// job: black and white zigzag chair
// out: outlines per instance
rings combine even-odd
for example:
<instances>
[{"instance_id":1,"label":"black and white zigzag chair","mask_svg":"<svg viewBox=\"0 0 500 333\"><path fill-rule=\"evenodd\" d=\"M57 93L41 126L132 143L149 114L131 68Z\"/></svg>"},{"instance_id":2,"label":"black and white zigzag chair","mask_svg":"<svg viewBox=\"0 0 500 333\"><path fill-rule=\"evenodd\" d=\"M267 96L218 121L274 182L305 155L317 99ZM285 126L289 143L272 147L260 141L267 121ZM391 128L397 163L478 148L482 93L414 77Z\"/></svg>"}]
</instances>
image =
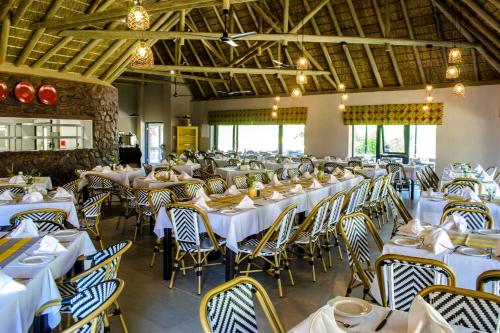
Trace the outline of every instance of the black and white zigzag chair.
<instances>
[{"instance_id":1,"label":"black and white zigzag chair","mask_svg":"<svg viewBox=\"0 0 500 333\"><path fill-rule=\"evenodd\" d=\"M341 260L343 260L343 256L342 251L340 245L338 241L337 228L337 224L340 218L342 210L343 205L346 197L346 193L344 191L340 191L331 197L329 205L329 213L327 213L327 217L326 221L322 227L321 234L323 241L321 246L328 252L329 260L329 266L332 267L333 265L333 261L331 251L331 247L337 247ZM331 241L333 237L333 244Z\"/></svg>"},{"instance_id":2,"label":"black and white zigzag chair","mask_svg":"<svg viewBox=\"0 0 500 333\"><path fill-rule=\"evenodd\" d=\"M166 209L173 227L173 234L175 241L175 255L172 274L170 282L169 288L173 288L176 272L179 271L179 263L182 264L181 270L185 273L186 269L194 268L198 279L198 294L201 294L201 289L202 267L210 264L206 264L209 254L215 251L219 251L225 253L223 246L226 240L216 238L209 223L205 212L196 206L191 204L174 203L166 206ZM191 267L185 267L183 258L187 255L192 258L194 265Z\"/></svg>"},{"instance_id":3,"label":"black and white zigzag chair","mask_svg":"<svg viewBox=\"0 0 500 333\"><path fill-rule=\"evenodd\" d=\"M371 251L368 244L368 233L369 231L379 251L383 249L383 243L377 231L369 217L362 213L355 213L344 215L340 220L338 225L339 231L346 245L349 265L351 269L351 276L345 296L349 296L353 288L363 286L363 299L369 294L369 289L375 277L375 273L370 266L370 255Z\"/></svg>"},{"instance_id":4,"label":"black and white zigzag chair","mask_svg":"<svg viewBox=\"0 0 500 333\"><path fill-rule=\"evenodd\" d=\"M287 178L290 179L295 178L293 177L298 177L300 173L299 170L299 168L288 168L287 171Z\"/></svg>"},{"instance_id":5,"label":"black and white zigzag chair","mask_svg":"<svg viewBox=\"0 0 500 333\"><path fill-rule=\"evenodd\" d=\"M201 300L199 312L201 325L204 333L258 333L257 316L255 309L255 304L257 300L264 313L273 332L280 333L286 333L285 329L279 318L272 302L263 287L254 279L246 276L242 276L231 280L223 284L208 291Z\"/></svg>"},{"instance_id":6,"label":"black and white zigzag chair","mask_svg":"<svg viewBox=\"0 0 500 333\"><path fill-rule=\"evenodd\" d=\"M498 296L500 296L500 270L490 270L482 273L477 279L477 291L486 291Z\"/></svg>"},{"instance_id":7,"label":"black and white zigzag chair","mask_svg":"<svg viewBox=\"0 0 500 333\"><path fill-rule=\"evenodd\" d=\"M492 217L489 212L483 210L477 209L473 209L456 207L447 209L442 215L441 220L441 224L445 223L448 216L457 215L463 217L467 223L467 228L471 230L486 229L490 229L494 227L494 222Z\"/></svg>"},{"instance_id":8,"label":"black and white zigzag chair","mask_svg":"<svg viewBox=\"0 0 500 333\"><path fill-rule=\"evenodd\" d=\"M412 218L412 217L401 199L392 185L388 184L388 193L389 195L387 199L387 203L391 212L392 217L393 221L392 236L393 236L401 226L409 222Z\"/></svg>"},{"instance_id":9,"label":"black and white zigzag chair","mask_svg":"<svg viewBox=\"0 0 500 333\"><path fill-rule=\"evenodd\" d=\"M114 183L113 179L103 176L99 174L87 173L85 176L88 182L87 189L89 190L89 194L92 196L99 194L107 193L112 194L114 190ZM111 203L111 197L108 197L110 201Z\"/></svg>"},{"instance_id":10,"label":"black and white zigzag chair","mask_svg":"<svg viewBox=\"0 0 500 333\"><path fill-rule=\"evenodd\" d=\"M142 228L145 223L152 223L151 218L154 214L149 202L148 198L149 192L152 190L149 188L134 188L133 191L135 197L136 221L133 241L135 242L137 238L137 235Z\"/></svg>"},{"instance_id":11,"label":"black and white zigzag chair","mask_svg":"<svg viewBox=\"0 0 500 333\"><path fill-rule=\"evenodd\" d=\"M500 328L500 297L496 295L479 291L446 286L431 286L419 292L420 296L443 316L444 319L451 325L455 325L464 327L482 332L488 332L492 333L499 332Z\"/></svg>"},{"instance_id":12,"label":"black and white zigzag chair","mask_svg":"<svg viewBox=\"0 0 500 333\"><path fill-rule=\"evenodd\" d=\"M118 230L121 219L123 216L126 220L136 211L135 206L135 197L134 193L133 188L119 183L115 183L119 192L120 204L120 213L117 221L116 230ZM126 224L125 222L123 229L124 229Z\"/></svg>"},{"instance_id":13,"label":"black and white zigzag chair","mask_svg":"<svg viewBox=\"0 0 500 333\"><path fill-rule=\"evenodd\" d=\"M297 204L292 204L287 207L278 217L273 224L265 233L261 240L254 239L250 239L240 244L238 253L235 260L235 266L238 267L245 259L248 260L246 271L240 271L240 273L244 273L248 276L249 272L255 272L255 270L250 271L256 259L261 258L270 265L278 284L279 295L283 298L283 294L280 275L282 260L284 265L284 270L288 272L291 285L294 285L293 276L289 266L289 262L286 250L286 246L289 241L293 224L297 209ZM272 237L277 233L276 240Z\"/></svg>"},{"instance_id":14,"label":"black and white zigzag chair","mask_svg":"<svg viewBox=\"0 0 500 333\"><path fill-rule=\"evenodd\" d=\"M71 181L62 185L61 187L63 188L71 194L73 194L74 197L77 204L78 205L82 204L81 203L81 179L78 179Z\"/></svg>"},{"instance_id":15,"label":"black and white zigzag chair","mask_svg":"<svg viewBox=\"0 0 500 333\"><path fill-rule=\"evenodd\" d=\"M200 189L204 191L205 191L205 184L202 182L196 182L192 181L194 182L188 182L184 184L184 195L188 200L192 200L196 195Z\"/></svg>"},{"instance_id":16,"label":"black and white zigzag chair","mask_svg":"<svg viewBox=\"0 0 500 333\"><path fill-rule=\"evenodd\" d=\"M391 185L393 185L395 189L396 189L401 192L403 189L407 189L409 192L413 181L407 178L405 170L403 165L404 164L391 162L386 165L386 169L387 173L392 173L394 176Z\"/></svg>"},{"instance_id":17,"label":"black and white zigzag chair","mask_svg":"<svg viewBox=\"0 0 500 333\"><path fill-rule=\"evenodd\" d=\"M308 259L312 270L312 281L316 282L315 257L317 252L317 258L321 260L323 271L326 272L326 265L322 253L322 248L320 242L320 235L327 213L331 197L327 196L318 202L313 208L304 221L294 232L290 239L289 244L293 247L301 248L307 255L303 259Z\"/></svg>"},{"instance_id":18,"label":"black and white zigzag chair","mask_svg":"<svg viewBox=\"0 0 500 333\"><path fill-rule=\"evenodd\" d=\"M227 163L226 166L227 167L234 167L239 166L237 165L241 162L239 160L234 158L230 158Z\"/></svg>"},{"instance_id":19,"label":"black and white zigzag chair","mask_svg":"<svg viewBox=\"0 0 500 333\"><path fill-rule=\"evenodd\" d=\"M369 195L366 201L363 205L363 208L368 215L372 218L376 218L380 229L382 226L382 218L378 207L381 200L382 190L385 179L385 176L379 176L372 180L368 190Z\"/></svg>"},{"instance_id":20,"label":"black and white zigzag chair","mask_svg":"<svg viewBox=\"0 0 500 333\"><path fill-rule=\"evenodd\" d=\"M446 192L450 194L455 194L466 185L467 187L472 189L475 193L479 194L482 193L482 184L480 180L473 178L456 178L450 182L443 185L442 192Z\"/></svg>"},{"instance_id":21,"label":"black and white zigzag chair","mask_svg":"<svg viewBox=\"0 0 500 333\"><path fill-rule=\"evenodd\" d=\"M32 220L36 224L39 231L48 233L49 232L61 230L65 228L64 224L66 221L67 215L66 211L59 209L41 208L43 209L38 209L23 211L11 216L10 220L10 224L14 227L20 224L22 220L27 219Z\"/></svg>"},{"instance_id":22,"label":"black and white zigzag chair","mask_svg":"<svg viewBox=\"0 0 500 333\"><path fill-rule=\"evenodd\" d=\"M232 180L233 184L235 185L237 189L247 189L248 187L248 181L246 176L234 176Z\"/></svg>"},{"instance_id":23,"label":"black and white zigzag chair","mask_svg":"<svg viewBox=\"0 0 500 333\"><path fill-rule=\"evenodd\" d=\"M1 185L0 188L0 194L8 190L9 191L13 194L24 194L25 191L24 186L18 185Z\"/></svg>"},{"instance_id":24,"label":"black and white zigzag chair","mask_svg":"<svg viewBox=\"0 0 500 333\"><path fill-rule=\"evenodd\" d=\"M215 177L206 180L206 185L210 194L223 194L227 189L227 185L225 181L221 178L219 177Z\"/></svg>"},{"instance_id":25,"label":"black and white zigzag chair","mask_svg":"<svg viewBox=\"0 0 500 333\"><path fill-rule=\"evenodd\" d=\"M348 199L348 203L344 213L349 214L356 212L360 212L362 209L367 197L368 189L370 184L370 180L365 179L350 189L347 195Z\"/></svg>"},{"instance_id":26,"label":"black and white zigzag chair","mask_svg":"<svg viewBox=\"0 0 500 333\"><path fill-rule=\"evenodd\" d=\"M89 198L83 203L83 206L81 211L83 215L83 219L80 223L80 229L84 229L93 234L95 239L100 243L101 249L105 248L100 233L100 223L102 212L102 204L110 195L109 191L104 193L100 193Z\"/></svg>"},{"instance_id":27,"label":"black and white zigzag chair","mask_svg":"<svg viewBox=\"0 0 500 333\"><path fill-rule=\"evenodd\" d=\"M441 261L430 259L413 257L394 254L385 254L376 259L375 265L381 296L383 307L389 307L394 310L408 311L415 296L424 288L434 285L448 285L454 287L456 279L454 272L450 267Z\"/></svg>"}]
</instances>

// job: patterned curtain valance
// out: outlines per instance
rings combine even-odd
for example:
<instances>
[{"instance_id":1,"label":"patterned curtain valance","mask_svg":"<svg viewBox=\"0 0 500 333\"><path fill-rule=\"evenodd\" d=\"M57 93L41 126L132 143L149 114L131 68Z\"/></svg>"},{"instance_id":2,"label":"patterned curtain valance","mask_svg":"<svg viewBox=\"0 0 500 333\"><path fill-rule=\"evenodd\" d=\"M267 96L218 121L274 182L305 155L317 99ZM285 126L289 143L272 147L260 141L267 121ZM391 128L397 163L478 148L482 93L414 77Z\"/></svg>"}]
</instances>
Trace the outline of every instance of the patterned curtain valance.
<instances>
[{"instance_id":1,"label":"patterned curtain valance","mask_svg":"<svg viewBox=\"0 0 500 333\"><path fill-rule=\"evenodd\" d=\"M271 115L273 109L248 109L236 110L214 111L208 111L208 123L211 125L232 125L273 124L305 124L307 119L307 107L296 107L294 108L281 108L277 111L278 115L276 119L273 119Z\"/></svg>"},{"instance_id":2,"label":"patterned curtain valance","mask_svg":"<svg viewBox=\"0 0 500 333\"><path fill-rule=\"evenodd\" d=\"M428 112L423 110L425 103L415 103L413 104L394 104L368 105L346 106L343 116L344 125L441 125L443 119L444 103L430 103Z\"/></svg>"}]
</instances>

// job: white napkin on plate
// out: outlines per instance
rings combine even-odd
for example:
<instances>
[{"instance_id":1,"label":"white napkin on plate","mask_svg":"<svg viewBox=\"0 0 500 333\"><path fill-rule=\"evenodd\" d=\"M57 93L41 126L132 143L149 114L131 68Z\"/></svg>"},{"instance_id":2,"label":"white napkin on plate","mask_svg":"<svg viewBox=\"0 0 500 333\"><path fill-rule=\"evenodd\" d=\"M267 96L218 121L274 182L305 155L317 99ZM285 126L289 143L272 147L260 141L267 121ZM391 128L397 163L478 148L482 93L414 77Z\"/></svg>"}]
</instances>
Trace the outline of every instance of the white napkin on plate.
<instances>
[{"instance_id":1,"label":"white napkin on plate","mask_svg":"<svg viewBox=\"0 0 500 333\"><path fill-rule=\"evenodd\" d=\"M312 183L309 188L312 189L318 189L323 187L320 183L315 177L312 182Z\"/></svg>"},{"instance_id":2,"label":"white napkin on plate","mask_svg":"<svg viewBox=\"0 0 500 333\"><path fill-rule=\"evenodd\" d=\"M271 186L278 186L283 184L279 181L277 174L275 174L274 173L273 178L270 183Z\"/></svg>"},{"instance_id":3,"label":"white napkin on plate","mask_svg":"<svg viewBox=\"0 0 500 333\"><path fill-rule=\"evenodd\" d=\"M349 170L345 170L344 177L344 179L350 179L354 178L354 177L353 173Z\"/></svg>"},{"instance_id":4,"label":"white napkin on plate","mask_svg":"<svg viewBox=\"0 0 500 333\"><path fill-rule=\"evenodd\" d=\"M312 176L307 170L304 174L303 172L303 177L307 179L311 179L312 177Z\"/></svg>"},{"instance_id":5,"label":"white napkin on plate","mask_svg":"<svg viewBox=\"0 0 500 333\"><path fill-rule=\"evenodd\" d=\"M10 190L7 190L5 191L0 194L0 200L8 201L13 200L12 194L11 194Z\"/></svg>"},{"instance_id":6,"label":"white napkin on plate","mask_svg":"<svg viewBox=\"0 0 500 333\"><path fill-rule=\"evenodd\" d=\"M332 184L340 183L339 182L339 180L332 174L330 175L329 176L327 183Z\"/></svg>"},{"instance_id":7,"label":"white napkin on plate","mask_svg":"<svg viewBox=\"0 0 500 333\"><path fill-rule=\"evenodd\" d=\"M480 174L479 175L483 173L484 171L483 167L479 164L475 167L474 171L478 173L476 174Z\"/></svg>"},{"instance_id":8,"label":"white napkin on plate","mask_svg":"<svg viewBox=\"0 0 500 333\"><path fill-rule=\"evenodd\" d=\"M172 182L179 182L179 180L176 174L170 174L170 176L169 181Z\"/></svg>"},{"instance_id":9,"label":"white napkin on plate","mask_svg":"<svg viewBox=\"0 0 500 333\"><path fill-rule=\"evenodd\" d=\"M42 195L46 195L47 194L47 190L45 186L42 184L34 184L34 188L35 188L38 193L39 191Z\"/></svg>"},{"instance_id":10,"label":"white napkin on plate","mask_svg":"<svg viewBox=\"0 0 500 333\"><path fill-rule=\"evenodd\" d=\"M0 294L7 294L7 293L19 291L26 290L26 286L16 281L11 277L4 273L0 270Z\"/></svg>"},{"instance_id":11,"label":"white napkin on plate","mask_svg":"<svg viewBox=\"0 0 500 333\"><path fill-rule=\"evenodd\" d=\"M436 228L438 229L433 229L430 233L425 236L423 243L424 246L430 247L433 253L437 255L454 248L454 246L445 230L441 228Z\"/></svg>"},{"instance_id":12,"label":"white napkin on plate","mask_svg":"<svg viewBox=\"0 0 500 333\"><path fill-rule=\"evenodd\" d=\"M210 198L205 192L203 188L200 188L196 193L194 197L194 199L197 199L202 198L206 201L210 201L211 200Z\"/></svg>"},{"instance_id":13,"label":"white napkin on plate","mask_svg":"<svg viewBox=\"0 0 500 333\"><path fill-rule=\"evenodd\" d=\"M454 331L450 325L446 321L437 310L436 310L421 297L417 295L413 300L408 315L408 326L407 333L453 333Z\"/></svg>"},{"instance_id":14,"label":"white napkin on plate","mask_svg":"<svg viewBox=\"0 0 500 333\"><path fill-rule=\"evenodd\" d=\"M181 180L191 179L192 177L184 171L183 170L181 174L178 178L183 179Z\"/></svg>"},{"instance_id":15,"label":"white napkin on plate","mask_svg":"<svg viewBox=\"0 0 500 333\"><path fill-rule=\"evenodd\" d=\"M151 171L145 178L146 181L155 181L157 180L155 175L154 171Z\"/></svg>"},{"instance_id":16,"label":"white napkin on plate","mask_svg":"<svg viewBox=\"0 0 500 333\"><path fill-rule=\"evenodd\" d=\"M185 164L186 165L193 165L193 162L191 160L187 160Z\"/></svg>"},{"instance_id":17,"label":"white napkin on plate","mask_svg":"<svg viewBox=\"0 0 500 333\"><path fill-rule=\"evenodd\" d=\"M52 236L48 235L47 235L42 238L42 239L40 243L40 247L32 253L37 254L55 254L63 252L65 252L68 250L61 244L60 244L59 240Z\"/></svg>"},{"instance_id":18,"label":"white napkin on plate","mask_svg":"<svg viewBox=\"0 0 500 333\"><path fill-rule=\"evenodd\" d=\"M303 193L303 189L301 185L302 184L297 184L294 188L289 191L292 193L296 193L294 194Z\"/></svg>"},{"instance_id":19,"label":"white napkin on plate","mask_svg":"<svg viewBox=\"0 0 500 333\"><path fill-rule=\"evenodd\" d=\"M308 320L309 322L309 332L314 333L343 333L347 331L340 329L335 320L334 311L333 307L328 306L324 306L315 312L310 315Z\"/></svg>"},{"instance_id":20,"label":"white napkin on plate","mask_svg":"<svg viewBox=\"0 0 500 333\"><path fill-rule=\"evenodd\" d=\"M419 219L415 219L411 220L406 224L400 227L398 231L409 234L416 235L418 236L424 229L421 225L421 223Z\"/></svg>"},{"instance_id":21,"label":"white napkin on plate","mask_svg":"<svg viewBox=\"0 0 500 333\"><path fill-rule=\"evenodd\" d=\"M19 175L15 176L14 176L9 179L9 183L12 184L25 184L25 181L23 176Z\"/></svg>"},{"instance_id":22,"label":"white napkin on plate","mask_svg":"<svg viewBox=\"0 0 500 333\"><path fill-rule=\"evenodd\" d=\"M240 202L235 208L238 209L248 209L255 208L254 203L252 199L246 195L245 195L243 199Z\"/></svg>"},{"instance_id":23,"label":"white napkin on plate","mask_svg":"<svg viewBox=\"0 0 500 333\"><path fill-rule=\"evenodd\" d=\"M281 193L277 191L273 191L271 197L270 195L269 199L274 200L281 200L285 198Z\"/></svg>"},{"instance_id":24,"label":"white napkin on plate","mask_svg":"<svg viewBox=\"0 0 500 333\"><path fill-rule=\"evenodd\" d=\"M224 193L224 195L236 195L241 193L236 187L235 185L231 185Z\"/></svg>"},{"instance_id":25,"label":"white napkin on plate","mask_svg":"<svg viewBox=\"0 0 500 333\"><path fill-rule=\"evenodd\" d=\"M71 198L72 196L69 192L62 187L57 187L56 193L54 194L53 198Z\"/></svg>"},{"instance_id":26,"label":"white napkin on plate","mask_svg":"<svg viewBox=\"0 0 500 333\"><path fill-rule=\"evenodd\" d=\"M12 231L8 237L11 238L32 238L39 237L39 234L38 229L34 222L30 219L23 219L16 228Z\"/></svg>"},{"instance_id":27,"label":"white napkin on plate","mask_svg":"<svg viewBox=\"0 0 500 333\"><path fill-rule=\"evenodd\" d=\"M26 194L25 194L22 199L22 202L25 203L34 203L41 202L44 200L42 194L38 192L34 192Z\"/></svg>"},{"instance_id":28,"label":"white napkin on plate","mask_svg":"<svg viewBox=\"0 0 500 333\"><path fill-rule=\"evenodd\" d=\"M484 172L483 175L482 181L485 182L492 182L494 181L493 176L489 175L488 173ZM495 170L496 172L496 167Z\"/></svg>"},{"instance_id":29,"label":"white napkin on plate","mask_svg":"<svg viewBox=\"0 0 500 333\"><path fill-rule=\"evenodd\" d=\"M124 171L129 172L134 171L134 168L133 168L127 164L124 169Z\"/></svg>"},{"instance_id":30,"label":"white napkin on plate","mask_svg":"<svg viewBox=\"0 0 500 333\"><path fill-rule=\"evenodd\" d=\"M467 226L468 228L467 222L464 217L461 216L457 214L453 214L448 216L447 217L442 226L444 229L449 230L457 231L461 233L465 233L467 230Z\"/></svg>"},{"instance_id":31,"label":"white napkin on plate","mask_svg":"<svg viewBox=\"0 0 500 333\"><path fill-rule=\"evenodd\" d=\"M295 177L292 177L291 181L294 183L301 181L300 180L298 176L293 176Z\"/></svg>"},{"instance_id":32,"label":"white napkin on plate","mask_svg":"<svg viewBox=\"0 0 500 333\"><path fill-rule=\"evenodd\" d=\"M481 200L477 194L474 191L467 187L465 187L458 191L457 195L463 197L463 198L465 201L476 202L481 202Z\"/></svg>"},{"instance_id":33,"label":"white napkin on plate","mask_svg":"<svg viewBox=\"0 0 500 333\"><path fill-rule=\"evenodd\" d=\"M195 205L205 211L213 211L214 209L209 207L206 202L210 200L211 199L207 197L208 199L207 201L204 196L198 196L200 197L195 197L195 199L193 201Z\"/></svg>"},{"instance_id":34,"label":"white napkin on plate","mask_svg":"<svg viewBox=\"0 0 500 333\"><path fill-rule=\"evenodd\" d=\"M109 166L106 166L102 167L102 172L104 173L108 173L112 171L110 167Z\"/></svg>"}]
</instances>

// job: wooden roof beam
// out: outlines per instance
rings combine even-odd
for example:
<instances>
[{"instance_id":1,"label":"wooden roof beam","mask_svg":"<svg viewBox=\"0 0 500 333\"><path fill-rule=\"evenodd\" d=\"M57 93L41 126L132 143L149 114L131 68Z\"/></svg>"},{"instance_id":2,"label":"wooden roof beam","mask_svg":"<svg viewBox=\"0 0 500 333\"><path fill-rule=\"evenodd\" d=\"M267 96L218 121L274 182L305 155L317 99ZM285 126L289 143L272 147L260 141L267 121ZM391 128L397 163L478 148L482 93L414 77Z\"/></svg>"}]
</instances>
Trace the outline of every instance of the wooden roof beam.
<instances>
[{"instance_id":1,"label":"wooden roof beam","mask_svg":"<svg viewBox=\"0 0 500 333\"><path fill-rule=\"evenodd\" d=\"M500 33L500 24L497 19L493 18L484 8L479 5L473 0L462 0L465 4L471 8L474 12L490 26L499 33Z\"/></svg>"},{"instance_id":2,"label":"wooden roof beam","mask_svg":"<svg viewBox=\"0 0 500 333\"><path fill-rule=\"evenodd\" d=\"M143 83L164 84L168 84L172 85L175 84L182 86L190 86L186 83L178 82L174 83L174 82L169 80L151 79L144 78L138 77L127 76L121 75L118 79L113 82L116 83L134 83L138 84ZM123 82L116 82L118 81L125 81ZM159 75L162 76L164 75Z\"/></svg>"},{"instance_id":3,"label":"wooden roof beam","mask_svg":"<svg viewBox=\"0 0 500 333\"><path fill-rule=\"evenodd\" d=\"M406 0L400 0L400 2L402 9L405 22L408 32L410 39L415 39L412 26L406 5ZM419 52L416 46L413 46L413 51L417 66L418 71L420 76L421 82L423 84L427 83L427 81L421 60Z\"/></svg>"},{"instance_id":4,"label":"wooden roof beam","mask_svg":"<svg viewBox=\"0 0 500 333\"><path fill-rule=\"evenodd\" d=\"M2 26L0 34L1 38L0 39L0 65L6 62L7 53L9 37L10 33L11 22L10 15L7 15L2 22Z\"/></svg>"},{"instance_id":5,"label":"wooden roof beam","mask_svg":"<svg viewBox=\"0 0 500 333\"><path fill-rule=\"evenodd\" d=\"M187 42L190 49L195 58L195 59L199 66L204 66L204 65L198 53L189 39ZM219 97L217 90L214 86L212 82L208 82L209 86L211 89L213 94L217 97ZM208 73L204 73L204 76L209 78Z\"/></svg>"},{"instance_id":6,"label":"wooden roof beam","mask_svg":"<svg viewBox=\"0 0 500 333\"><path fill-rule=\"evenodd\" d=\"M181 66L169 65L167 66L155 65L151 67L152 70L165 71L193 72L204 73L220 73L239 74L243 74L247 73L251 74L282 75L296 76L296 70L271 69L255 68L243 68L221 67L192 66ZM309 70L303 71L305 75L313 76L322 75L331 75L329 71Z\"/></svg>"},{"instance_id":7,"label":"wooden roof beam","mask_svg":"<svg viewBox=\"0 0 500 333\"><path fill-rule=\"evenodd\" d=\"M4 20L7 16L13 5L15 4L16 0L7 0L6 3L2 3L2 5L0 8L0 22Z\"/></svg>"},{"instance_id":8,"label":"wooden roof beam","mask_svg":"<svg viewBox=\"0 0 500 333\"><path fill-rule=\"evenodd\" d=\"M145 74L149 75L167 77L175 77L189 80L204 81L215 83L227 83L227 80L193 75L183 74L171 74L170 72L153 70L147 69L127 68L125 72L136 73Z\"/></svg>"},{"instance_id":9,"label":"wooden roof beam","mask_svg":"<svg viewBox=\"0 0 500 333\"><path fill-rule=\"evenodd\" d=\"M12 17L12 24L13 26L17 26L24 15L30 6L33 2L33 0L22 0L16 9Z\"/></svg>"}]
</instances>

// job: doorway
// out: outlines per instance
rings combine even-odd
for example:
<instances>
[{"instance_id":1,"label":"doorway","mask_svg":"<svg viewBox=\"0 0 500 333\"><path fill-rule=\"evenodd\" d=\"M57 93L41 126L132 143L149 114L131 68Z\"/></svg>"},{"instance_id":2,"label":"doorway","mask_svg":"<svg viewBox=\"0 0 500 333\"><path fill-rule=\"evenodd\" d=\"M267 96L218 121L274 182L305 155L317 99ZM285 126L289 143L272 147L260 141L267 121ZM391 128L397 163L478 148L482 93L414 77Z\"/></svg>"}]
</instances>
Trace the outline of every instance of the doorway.
<instances>
[{"instance_id":1,"label":"doorway","mask_svg":"<svg viewBox=\"0 0 500 333\"><path fill-rule=\"evenodd\" d=\"M153 123L148 122L146 125L146 154L145 158L147 163L151 164L155 164L159 163L163 158L163 152L161 146L164 141L163 133L164 134L164 123Z\"/></svg>"}]
</instances>

